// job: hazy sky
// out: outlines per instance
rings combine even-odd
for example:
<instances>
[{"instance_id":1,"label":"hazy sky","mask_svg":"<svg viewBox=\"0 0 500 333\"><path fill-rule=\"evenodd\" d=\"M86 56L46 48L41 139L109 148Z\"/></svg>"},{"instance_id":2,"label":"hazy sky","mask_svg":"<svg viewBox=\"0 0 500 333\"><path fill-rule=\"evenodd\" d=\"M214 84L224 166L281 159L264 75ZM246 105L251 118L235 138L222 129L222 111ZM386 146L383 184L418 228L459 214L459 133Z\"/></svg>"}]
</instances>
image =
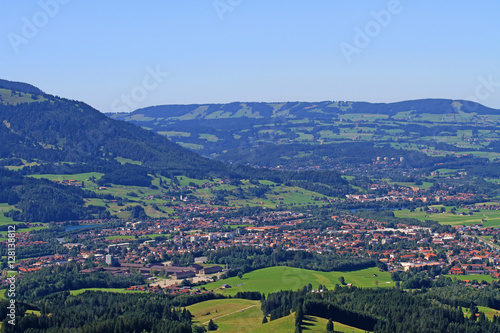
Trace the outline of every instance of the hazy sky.
<instances>
[{"instance_id":1,"label":"hazy sky","mask_svg":"<svg viewBox=\"0 0 500 333\"><path fill-rule=\"evenodd\" d=\"M487 106L500 108L500 0L473 1L395 0L166 0L149 1L0 0L0 78L31 83L48 93L84 101L101 111L131 111L137 107L162 104L215 103L238 101L308 101L341 100L384 102L423 98L473 99Z\"/></svg>"}]
</instances>

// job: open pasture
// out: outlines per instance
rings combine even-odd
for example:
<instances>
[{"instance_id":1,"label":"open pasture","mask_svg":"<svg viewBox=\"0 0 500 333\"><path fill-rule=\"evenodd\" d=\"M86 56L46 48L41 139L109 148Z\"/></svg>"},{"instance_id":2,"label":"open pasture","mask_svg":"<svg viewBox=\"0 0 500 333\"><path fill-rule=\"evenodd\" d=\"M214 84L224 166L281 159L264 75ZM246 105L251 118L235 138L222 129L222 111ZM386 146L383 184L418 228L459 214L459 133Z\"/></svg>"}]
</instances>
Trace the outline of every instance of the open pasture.
<instances>
[{"instance_id":1,"label":"open pasture","mask_svg":"<svg viewBox=\"0 0 500 333\"><path fill-rule=\"evenodd\" d=\"M350 272L323 272L290 267L278 266L257 270L244 274L242 278L234 277L207 284L204 288L227 295L234 295L239 291L259 291L266 294L283 290L297 290L311 283L313 288L317 288L320 284L332 290L338 283L340 286L339 277L343 276L346 284L352 283L354 286L367 288L384 287L392 287L395 285L388 272L382 272L376 267ZM224 283L232 287L224 289L219 289Z\"/></svg>"},{"instance_id":2,"label":"open pasture","mask_svg":"<svg viewBox=\"0 0 500 333\"><path fill-rule=\"evenodd\" d=\"M468 215L469 210L467 209L457 209L456 214L452 214L450 211L452 207L448 206L444 206L447 212L443 213L426 214L428 213L424 211L417 208L413 213L406 209L402 210L395 210L394 213L396 217L402 217L415 218L422 221L429 220L433 220L446 225L472 225L482 223L484 227L496 226L500 226L500 211L479 209L481 210L478 212L474 212L473 215ZM435 208L440 210L443 205L438 205L434 206L429 206L429 208ZM459 215L464 212L466 215Z\"/></svg>"}]
</instances>

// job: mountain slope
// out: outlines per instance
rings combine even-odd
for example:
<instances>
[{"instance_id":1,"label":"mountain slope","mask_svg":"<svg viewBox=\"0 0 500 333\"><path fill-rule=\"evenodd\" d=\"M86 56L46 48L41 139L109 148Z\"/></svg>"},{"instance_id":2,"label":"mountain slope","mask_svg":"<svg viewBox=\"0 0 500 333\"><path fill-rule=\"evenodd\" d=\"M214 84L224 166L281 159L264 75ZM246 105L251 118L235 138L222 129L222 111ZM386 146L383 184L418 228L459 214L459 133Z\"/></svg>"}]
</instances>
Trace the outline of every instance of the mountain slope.
<instances>
[{"instance_id":1,"label":"mountain slope","mask_svg":"<svg viewBox=\"0 0 500 333\"><path fill-rule=\"evenodd\" d=\"M7 89L19 92L29 93L30 94L42 95L46 94L43 91L36 87L30 84L21 82L11 81L0 79L0 89Z\"/></svg>"},{"instance_id":2,"label":"mountain slope","mask_svg":"<svg viewBox=\"0 0 500 333\"><path fill-rule=\"evenodd\" d=\"M226 172L224 164L206 159L172 142L166 138L128 123L111 119L84 103L60 98L44 94L38 94L41 90L29 89L17 83L10 84L4 81L0 90L2 101L0 105L0 139L2 143L0 150L0 158L20 158L25 160L57 163L62 162L82 163L99 165L104 161L113 162L118 157L134 160L149 168L166 172L204 174ZM24 91L16 90L20 87ZM28 90L33 93L24 92Z\"/></svg>"},{"instance_id":3,"label":"mountain slope","mask_svg":"<svg viewBox=\"0 0 500 333\"><path fill-rule=\"evenodd\" d=\"M76 186L68 186L44 179L36 179L22 175L39 173L68 174L96 171L103 174L101 182L106 183L150 187L152 178L148 175L159 173L170 176L178 174L203 177L215 175L224 176L229 173L224 164L204 158L195 153L183 148L164 137L126 122L111 119L84 103L61 98L43 93L40 89L25 83L0 80L0 179L0 203L8 204L13 209L4 215L16 221L35 221L42 222L76 220L97 217L107 218L111 216L105 208L87 204L91 198L97 198L99 194ZM1 166L19 166L20 171L14 172L1 168Z\"/></svg>"}]
</instances>

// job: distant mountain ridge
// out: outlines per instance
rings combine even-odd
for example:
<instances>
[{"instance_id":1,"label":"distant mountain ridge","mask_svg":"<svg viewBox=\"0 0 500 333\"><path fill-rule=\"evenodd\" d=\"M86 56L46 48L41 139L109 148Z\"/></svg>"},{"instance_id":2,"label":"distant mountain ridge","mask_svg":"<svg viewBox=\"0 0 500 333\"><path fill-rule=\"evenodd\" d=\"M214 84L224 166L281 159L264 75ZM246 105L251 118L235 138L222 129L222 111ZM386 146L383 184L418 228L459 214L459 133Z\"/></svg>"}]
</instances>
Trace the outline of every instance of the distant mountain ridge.
<instances>
[{"instance_id":1,"label":"distant mountain ridge","mask_svg":"<svg viewBox=\"0 0 500 333\"><path fill-rule=\"evenodd\" d=\"M147 117L179 121L187 120L243 118L297 118L310 117L316 119L327 119L334 115L346 113L356 113L379 114L393 116L401 112L410 112L414 114L455 114L459 112L474 113L485 115L490 114L499 114L500 110L487 107L471 101L444 99L422 99L389 103L382 103L329 101L317 102L295 102L273 103L254 102L246 103L236 102L224 104L201 104L179 105L168 105L152 106L136 110L130 113L106 114L115 119L132 121Z\"/></svg>"},{"instance_id":2,"label":"distant mountain ridge","mask_svg":"<svg viewBox=\"0 0 500 333\"><path fill-rule=\"evenodd\" d=\"M254 166L297 168L321 166L330 169L334 164L320 162L329 159L328 154L319 156L312 146L362 142L374 143L378 146L387 145L397 149L412 149L413 145L429 146L436 150L457 151L467 151L466 146L473 144L475 150L496 149L497 137L489 132L500 124L500 110L493 109L471 101L444 99L422 99L390 103L346 102L341 101L268 103L246 103L175 105L152 106L140 109L128 114L106 114L111 118L124 120L166 136L173 141L206 156L233 163L249 163ZM288 150L295 147L296 152L279 156L277 160L268 157L261 148L266 145L287 145ZM475 136L467 141L465 134ZM273 149L265 148L268 153Z\"/></svg>"}]
</instances>

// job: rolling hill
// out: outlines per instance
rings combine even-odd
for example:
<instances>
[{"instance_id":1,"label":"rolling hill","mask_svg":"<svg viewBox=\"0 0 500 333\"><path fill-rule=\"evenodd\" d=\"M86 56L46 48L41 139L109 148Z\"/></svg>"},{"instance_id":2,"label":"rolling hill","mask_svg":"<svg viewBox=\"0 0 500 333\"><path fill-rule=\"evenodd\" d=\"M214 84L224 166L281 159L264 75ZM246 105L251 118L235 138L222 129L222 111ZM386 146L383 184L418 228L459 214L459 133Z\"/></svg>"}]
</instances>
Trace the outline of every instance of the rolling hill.
<instances>
[{"instance_id":1,"label":"rolling hill","mask_svg":"<svg viewBox=\"0 0 500 333\"><path fill-rule=\"evenodd\" d=\"M244 103L236 102L224 104L165 105L142 108L128 114L126 113L112 114L113 118L125 120L131 120L143 118L159 118L172 121L201 119L256 118L298 119L308 117L316 119L331 119L338 115L354 113L359 114L378 114L390 116L394 116L402 112L408 112L412 115L431 114L457 114L461 112L468 113L474 112L480 115L498 114L498 110L490 108L474 102L460 100L438 99L422 99L389 103L345 102L326 101L314 103L308 102L264 103Z\"/></svg>"},{"instance_id":2,"label":"rolling hill","mask_svg":"<svg viewBox=\"0 0 500 333\"><path fill-rule=\"evenodd\" d=\"M357 154L361 151L380 151L370 158L382 155L384 151L397 158L418 152L431 156L448 154L456 156L466 154L482 157L489 153L488 157L499 158L500 134L496 129L500 123L500 110L492 109L471 101L440 99L423 99L393 103L335 102L240 103L195 105L172 105L154 106L137 110L128 114L108 114L111 118L125 120L163 135L185 147L207 156L228 162L247 164L262 167L280 167L292 170L318 166L322 169L332 169L339 161L330 157L338 155L338 150L347 150L351 153L341 155L348 158L357 158L356 163L366 158L366 154ZM277 144L286 148L274 150Z\"/></svg>"}]
</instances>

